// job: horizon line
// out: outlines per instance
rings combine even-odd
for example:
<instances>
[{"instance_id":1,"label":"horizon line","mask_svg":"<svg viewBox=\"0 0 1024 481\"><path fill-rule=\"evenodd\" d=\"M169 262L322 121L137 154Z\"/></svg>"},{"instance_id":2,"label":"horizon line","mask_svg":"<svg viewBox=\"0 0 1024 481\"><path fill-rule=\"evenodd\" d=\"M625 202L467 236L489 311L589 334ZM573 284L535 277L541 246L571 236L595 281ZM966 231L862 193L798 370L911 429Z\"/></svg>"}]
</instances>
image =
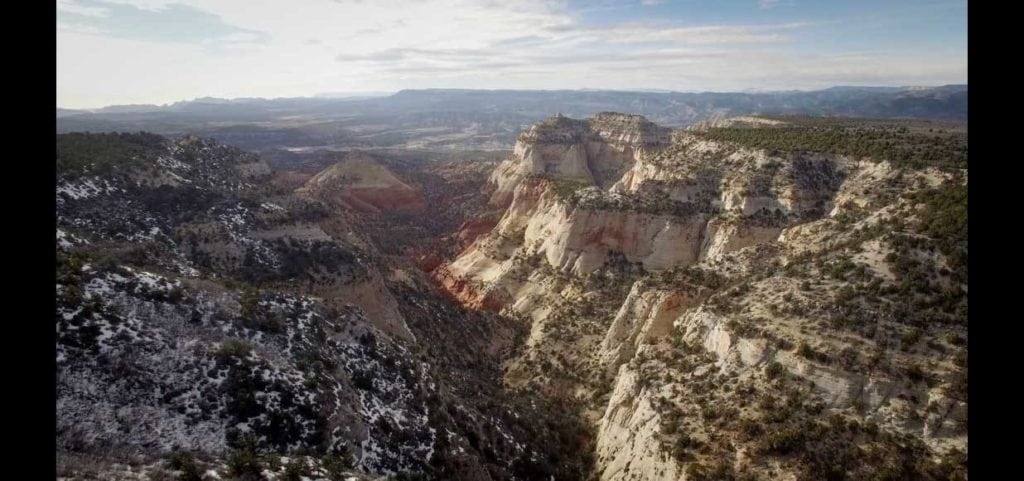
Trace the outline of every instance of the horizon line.
<instances>
[{"instance_id":1,"label":"horizon line","mask_svg":"<svg viewBox=\"0 0 1024 481\"><path fill-rule=\"evenodd\" d=\"M850 84L811 89L762 89L752 88L733 90L682 90L647 88L627 89L585 87L573 89L566 88L558 89L477 88L452 88L446 87L410 88L388 91L317 92L311 95L287 97L224 97L204 96L178 100L162 104L140 103L111 104L95 107L63 107L57 104L56 109L63 110L88 112L113 107L148 107L165 108L178 104L199 102L205 100L214 100L230 102L243 101L269 101L307 99L316 100L354 100L391 97L402 92L419 91L512 92L608 92L662 94L709 94L722 93L745 94L763 94L805 92L817 92L840 88L859 88L866 89L879 88L902 89L930 89L946 87L966 87L969 83L948 83L932 85L858 85Z\"/></svg>"}]
</instances>

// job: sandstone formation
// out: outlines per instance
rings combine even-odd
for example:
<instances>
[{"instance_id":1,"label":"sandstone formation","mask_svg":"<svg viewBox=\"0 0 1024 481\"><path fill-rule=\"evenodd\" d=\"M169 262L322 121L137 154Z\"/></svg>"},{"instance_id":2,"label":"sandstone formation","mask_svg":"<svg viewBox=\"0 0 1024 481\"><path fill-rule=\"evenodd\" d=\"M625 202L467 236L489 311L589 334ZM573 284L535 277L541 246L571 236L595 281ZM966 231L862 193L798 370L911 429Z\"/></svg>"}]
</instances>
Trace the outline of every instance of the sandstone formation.
<instances>
[{"instance_id":1,"label":"sandstone formation","mask_svg":"<svg viewBox=\"0 0 1024 481\"><path fill-rule=\"evenodd\" d=\"M503 312L532 326L524 353L506 363L506 382L539 390L566 391L589 401L590 418L597 431L597 470L601 481L707 479L708 472L750 472L773 479L806 478L828 463L812 455L795 464L743 430L750 422L774 430L772 422L817 424L825 415L904 437L937 457L966 451L966 399L957 378L963 369L947 357L966 334L966 321L922 327L904 319L885 296L896 291L893 225L913 220L919 207L905 199L922 189L953 188L966 177L951 171L897 168L884 160L805 152L772 152L709 139L700 130L728 126L771 128L782 122L757 118L716 120L691 131L668 131L635 116L602 114L584 121L555 116L531 127L520 136L511 158L499 165L489 180L490 203L505 210L495 227L435 273L442 286L466 306ZM769 398L783 391L802 400L784 421L773 421L769 401L753 406L738 391ZM822 436L869 444L880 450L895 449L876 434ZM957 299L958 286L939 283L942 294Z\"/></svg>"}]
</instances>

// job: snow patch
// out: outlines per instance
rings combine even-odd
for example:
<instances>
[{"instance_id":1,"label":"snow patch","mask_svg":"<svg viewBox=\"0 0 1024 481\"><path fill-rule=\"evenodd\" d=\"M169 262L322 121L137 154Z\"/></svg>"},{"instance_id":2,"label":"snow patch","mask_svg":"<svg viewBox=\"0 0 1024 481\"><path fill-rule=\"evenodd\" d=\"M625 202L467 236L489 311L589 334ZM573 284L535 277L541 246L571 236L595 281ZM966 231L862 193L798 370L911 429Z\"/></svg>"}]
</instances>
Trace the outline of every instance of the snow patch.
<instances>
[{"instance_id":1,"label":"snow patch","mask_svg":"<svg viewBox=\"0 0 1024 481\"><path fill-rule=\"evenodd\" d=\"M61 194L74 200L82 200L113 193L124 193L124 190L110 183L107 179L103 179L98 177L78 179L77 181L64 181L57 185L56 191L59 200Z\"/></svg>"}]
</instances>

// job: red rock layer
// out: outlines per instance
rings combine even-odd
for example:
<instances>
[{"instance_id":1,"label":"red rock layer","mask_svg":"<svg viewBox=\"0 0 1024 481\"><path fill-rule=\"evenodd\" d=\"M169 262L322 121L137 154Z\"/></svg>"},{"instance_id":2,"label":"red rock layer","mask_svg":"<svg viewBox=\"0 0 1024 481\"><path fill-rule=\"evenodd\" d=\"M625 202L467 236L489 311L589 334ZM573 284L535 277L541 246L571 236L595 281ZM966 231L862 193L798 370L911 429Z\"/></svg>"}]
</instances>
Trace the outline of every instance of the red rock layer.
<instances>
[{"instance_id":1,"label":"red rock layer","mask_svg":"<svg viewBox=\"0 0 1024 481\"><path fill-rule=\"evenodd\" d=\"M438 281L442 288L458 302L467 308L497 312L501 310L510 300L507 295L496 291L479 292L463 279L456 277L449 272L446 267L442 266L433 271L433 277Z\"/></svg>"},{"instance_id":2,"label":"red rock layer","mask_svg":"<svg viewBox=\"0 0 1024 481\"><path fill-rule=\"evenodd\" d=\"M397 187L388 187L384 188L349 188L340 194L340 199L353 209L362 212L386 212L390 211L419 212L426 210L426 204L420 192L414 189Z\"/></svg>"}]
</instances>

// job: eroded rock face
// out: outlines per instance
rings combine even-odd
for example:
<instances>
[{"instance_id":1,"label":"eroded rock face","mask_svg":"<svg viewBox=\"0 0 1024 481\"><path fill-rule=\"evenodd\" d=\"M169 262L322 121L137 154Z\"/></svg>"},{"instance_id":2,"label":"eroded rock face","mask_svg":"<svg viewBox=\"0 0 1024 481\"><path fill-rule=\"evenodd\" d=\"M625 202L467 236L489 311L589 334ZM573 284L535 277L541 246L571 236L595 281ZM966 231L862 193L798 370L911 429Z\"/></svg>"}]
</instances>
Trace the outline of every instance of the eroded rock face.
<instances>
[{"instance_id":1,"label":"eroded rock face","mask_svg":"<svg viewBox=\"0 0 1024 481\"><path fill-rule=\"evenodd\" d=\"M533 126L521 135L511 158L500 164L489 179L492 205L506 207L504 214L489 236L482 236L443 270L443 285L457 289L456 297L467 300L481 297L467 292L475 288L488 292L491 299L515 298L493 292L510 288L501 284L514 256L542 255L551 268L575 275L587 275L621 259L651 272L684 267L750 246L775 240L786 226L825 215L832 209L832 200L846 173L846 160L806 154L772 158L763 152L703 140L692 135L659 127L638 116L601 114L585 121L556 116Z\"/></svg>"},{"instance_id":2,"label":"eroded rock face","mask_svg":"<svg viewBox=\"0 0 1024 481\"><path fill-rule=\"evenodd\" d=\"M635 480L656 480L671 481L683 479L681 466L664 454L658 437L661 418L654 406L656 393L651 388L642 385L637 371L624 364L616 377L615 385L598 429L597 451L600 479L610 481Z\"/></svg>"},{"instance_id":3,"label":"eroded rock face","mask_svg":"<svg viewBox=\"0 0 1024 481\"><path fill-rule=\"evenodd\" d=\"M702 218L682 219L669 215L655 215L637 212L596 209L573 208L560 202L551 202L545 210L538 209L527 224L524 234L524 241L528 246L539 242L538 252L543 254L550 265L557 269L578 274L589 273L605 265L613 254L621 253L627 261L642 264L645 269L655 271L691 263L696 260L702 232Z\"/></svg>"},{"instance_id":4,"label":"eroded rock face","mask_svg":"<svg viewBox=\"0 0 1024 481\"><path fill-rule=\"evenodd\" d=\"M579 121L555 117L524 132L512 158L501 164L491 176L492 204L506 207L499 223L439 271L442 285L466 306L501 311L530 323L525 352L508 363L507 383L545 390L566 390L592 402L588 414L596 430L596 470L601 480L692 479L715 469L755 472L778 479L797 479L829 463L810 454L798 464L776 457L780 451L742 430L757 422L777 436L813 427L821 438L807 443L868 443L878 450L896 449L881 432L899 436L913 447L889 452L908 459L966 449L966 398L962 398L961 365L949 362L949 353L958 350L941 339L961 339L966 324L927 328L928 343L918 340L922 328L909 326L885 307L893 298L868 307L843 305L845 298L871 284L876 293L894 292L897 277L886 232L896 218L911 219L920 208L904 200L908 193L952 182L949 172L896 169L887 162L805 152L776 153L708 140L697 133L646 129L643 120L622 121L596 135L599 118ZM797 394L804 397L782 416L770 401L751 406L751 399ZM774 123L741 118L734 124L769 129ZM835 420L869 426L865 431L848 430ZM933 266L945 265L930 254L918 254ZM854 269L859 280L851 280L842 269Z\"/></svg>"},{"instance_id":5,"label":"eroded rock face","mask_svg":"<svg viewBox=\"0 0 1024 481\"><path fill-rule=\"evenodd\" d=\"M600 346L599 359L612 372L617 371L621 364L633 358L642 345L651 341L667 337L673 329L676 318L688 309L697 305L703 296L701 292L690 293L683 291L671 291L653 290L640 283L636 283L616 314Z\"/></svg>"},{"instance_id":6,"label":"eroded rock face","mask_svg":"<svg viewBox=\"0 0 1024 481\"><path fill-rule=\"evenodd\" d=\"M515 145L512 158L499 166L489 181L495 186L491 199L492 205L504 206L510 201L516 187L528 176L544 175L607 187L613 183L641 157L664 148L670 141L670 130L656 125L639 116L610 113L603 113L584 121L555 116L533 126L521 134Z\"/></svg>"}]
</instances>

